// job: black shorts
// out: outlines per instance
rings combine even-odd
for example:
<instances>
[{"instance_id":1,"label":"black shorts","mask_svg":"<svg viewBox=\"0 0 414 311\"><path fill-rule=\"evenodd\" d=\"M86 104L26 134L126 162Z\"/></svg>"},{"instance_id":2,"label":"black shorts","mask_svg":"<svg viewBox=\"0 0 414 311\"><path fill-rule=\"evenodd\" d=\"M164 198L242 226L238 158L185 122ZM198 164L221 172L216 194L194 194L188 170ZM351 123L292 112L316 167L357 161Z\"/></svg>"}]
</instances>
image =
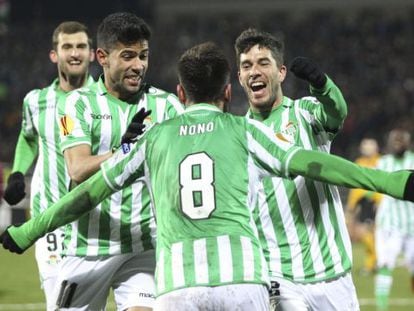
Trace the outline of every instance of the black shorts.
<instances>
[{"instance_id":1,"label":"black shorts","mask_svg":"<svg viewBox=\"0 0 414 311\"><path fill-rule=\"evenodd\" d=\"M357 218L358 222L363 223L373 223L375 220L375 206L374 202L368 199L364 198L358 202L358 211Z\"/></svg>"}]
</instances>

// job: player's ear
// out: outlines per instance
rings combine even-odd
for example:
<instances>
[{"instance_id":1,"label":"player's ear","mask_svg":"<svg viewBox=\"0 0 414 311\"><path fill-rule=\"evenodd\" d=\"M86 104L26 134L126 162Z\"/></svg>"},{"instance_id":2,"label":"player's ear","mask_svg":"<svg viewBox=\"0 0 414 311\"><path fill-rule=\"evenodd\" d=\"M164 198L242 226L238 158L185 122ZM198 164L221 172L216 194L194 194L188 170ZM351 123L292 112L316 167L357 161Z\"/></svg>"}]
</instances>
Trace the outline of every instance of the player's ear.
<instances>
[{"instance_id":1,"label":"player's ear","mask_svg":"<svg viewBox=\"0 0 414 311\"><path fill-rule=\"evenodd\" d=\"M176 88L177 95L180 101L183 105L185 105L187 98L187 97L185 93L185 91L181 84L178 84Z\"/></svg>"},{"instance_id":2,"label":"player's ear","mask_svg":"<svg viewBox=\"0 0 414 311\"><path fill-rule=\"evenodd\" d=\"M90 49L89 61L92 62L94 61L95 57L95 51L92 49Z\"/></svg>"},{"instance_id":3,"label":"player's ear","mask_svg":"<svg viewBox=\"0 0 414 311\"><path fill-rule=\"evenodd\" d=\"M231 88L231 84L229 84L231 83L227 84L224 90L224 99L226 103L229 103L231 100L231 96L232 92Z\"/></svg>"},{"instance_id":4,"label":"player's ear","mask_svg":"<svg viewBox=\"0 0 414 311\"><path fill-rule=\"evenodd\" d=\"M279 69L278 67L278 71L279 81L280 83L284 81L286 76L287 70L286 66L285 65L281 65Z\"/></svg>"},{"instance_id":5,"label":"player's ear","mask_svg":"<svg viewBox=\"0 0 414 311\"><path fill-rule=\"evenodd\" d=\"M58 58L57 53L55 50L50 50L49 55L49 59L50 57L51 62L56 64L58 62Z\"/></svg>"},{"instance_id":6,"label":"player's ear","mask_svg":"<svg viewBox=\"0 0 414 311\"><path fill-rule=\"evenodd\" d=\"M108 54L105 50L101 48L97 48L96 53L96 58L99 63L102 67L106 66L108 61L107 62Z\"/></svg>"}]
</instances>

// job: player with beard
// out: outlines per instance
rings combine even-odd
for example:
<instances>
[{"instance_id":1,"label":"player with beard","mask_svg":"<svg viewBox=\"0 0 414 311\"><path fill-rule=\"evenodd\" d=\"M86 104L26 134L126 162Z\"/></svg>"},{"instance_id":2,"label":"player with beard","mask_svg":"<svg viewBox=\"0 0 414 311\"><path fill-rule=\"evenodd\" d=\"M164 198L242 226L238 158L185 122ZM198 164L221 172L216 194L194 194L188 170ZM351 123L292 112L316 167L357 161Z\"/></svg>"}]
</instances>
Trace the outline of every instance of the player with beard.
<instances>
[{"instance_id":1,"label":"player with beard","mask_svg":"<svg viewBox=\"0 0 414 311\"><path fill-rule=\"evenodd\" d=\"M80 184L99 169L102 162L112 156L112 150L122 143L125 150L129 149L129 143L135 138L143 126L135 121L144 118L146 124L161 122L175 115L183 109L176 96L144 83L145 75L148 69L150 29L142 19L131 13L115 13L105 17L98 28L96 57L103 69L103 73L96 84L72 93L65 101L59 103L59 113L61 128L61 146L73 186ZM58 307L73 310L104 310L109 292L112 287L118 310L151 310L154 299L154 278L155 256L154 252L155 226L148 190L142 182L136 182L97 205L92 211L67 227L65 238L65 257L59 277L61 286L57 301ZM149 115L143 109L151 111Z\"/></svg>"}]
</instances>

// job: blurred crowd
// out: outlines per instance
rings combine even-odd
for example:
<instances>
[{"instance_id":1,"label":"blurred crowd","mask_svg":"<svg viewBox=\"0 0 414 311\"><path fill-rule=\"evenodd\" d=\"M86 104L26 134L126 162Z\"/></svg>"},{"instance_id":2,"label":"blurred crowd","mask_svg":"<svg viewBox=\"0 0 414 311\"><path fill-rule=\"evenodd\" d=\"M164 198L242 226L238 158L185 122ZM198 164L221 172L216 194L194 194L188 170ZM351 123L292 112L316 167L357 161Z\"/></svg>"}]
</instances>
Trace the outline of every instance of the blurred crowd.
<instances>
[{"instance_id":1,"label":"blurred crowd","mask_svg":"<svg viewBox=\"0 0 414 311\"><path fill-rule=\"evenodd\" d=\"M233 96L231 112L243 115L247 109L247 103L238 82L233 47L234 40L243 29L253 26L283 37L286 46L285 61L287 65L297 55L312 57L342 90L349 107L349 113L343 130L334 142L333 152L352 159L356 156L359 142L364 136L372 136L382 143L386 132L395 127L402 127L413 133L414 129L414 63L411 58L414 53L414 7L401 10L369 9L360 10L299 12L281 11L257 15L220 14L204 16L185 14L172 17L156 17L149 22L154 30L151 45L150 67L147 78L150 83L170 91L175 91L176 79L175 63L178 57L185 49L196 43L209 40L219 43L224 49L233 63ZM21 106L24 95L33 88L46 87L56 76L56 66L50 63L48 56L51 33L58 22L38 19L9 23L8 30L0 33L0 122L0 162L11 162L21 120ZM285 95L294 98L308 95L307 84L288 74L284 87ZM83 20L90 28L92 34L96 33L96 27L100 20ZM96 78L100 73L99 65L94 64L91 71Z\"/></svg>"}]
</instances>

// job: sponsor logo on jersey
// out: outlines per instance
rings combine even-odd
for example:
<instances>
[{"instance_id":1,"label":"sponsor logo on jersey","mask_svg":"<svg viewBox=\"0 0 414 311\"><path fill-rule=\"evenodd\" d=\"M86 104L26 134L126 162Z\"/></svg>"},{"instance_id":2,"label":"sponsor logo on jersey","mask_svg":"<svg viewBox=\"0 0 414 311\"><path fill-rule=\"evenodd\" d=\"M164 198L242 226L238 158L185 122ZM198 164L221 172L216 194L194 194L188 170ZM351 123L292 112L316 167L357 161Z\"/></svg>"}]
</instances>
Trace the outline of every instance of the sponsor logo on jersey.
<instances>
[{"instance_id":1,"label":"sponsor logo on jersey","mask_svg":"<svg viewBox=\"0 0 414 311\"><path fill-rule=\"evenodd\" d=\"M90 115L92 119L99 120L110 120L112 119L112 115L108 114L97 114L91 113Z\"/></svg>"},{"instance_id":2,"label":"sponsor logo on jersey","mask_svg":"<svg viewBox=\"0 0 414 311\"><path fill-rule=\"evenodd\" d=\"M295 139L297 131L297 128L296 124L291 121L290 121L282 128L281 132L279 132L275 133L275 136L281 140L286 142L293 143L291 144L295 143Z\"/></svg>"},{"instance_id":3,"label":"sponsor logo on jersey","mask_svg":"<svg viewBox=\"0 0 414 311\"><path fill-rule=\"evenodd\" d=\"M144 298L153 298L153 299L155 298L154 294L150 293L148 293L140 292L139 295L139 297Z\"/></svg>"},{"instance_id":4,"label":"sponsor logo on jersey","mask_svg":"<svg viewBox=\"0 0 414 311\"><path fill-rule=\"evenodd\" d=\"M70 135L74 128L74 123L73 119L66 115L62 117L61 116L59 124L60 130L62 135L65 136Z\"/></svg>"}]
</instances>

